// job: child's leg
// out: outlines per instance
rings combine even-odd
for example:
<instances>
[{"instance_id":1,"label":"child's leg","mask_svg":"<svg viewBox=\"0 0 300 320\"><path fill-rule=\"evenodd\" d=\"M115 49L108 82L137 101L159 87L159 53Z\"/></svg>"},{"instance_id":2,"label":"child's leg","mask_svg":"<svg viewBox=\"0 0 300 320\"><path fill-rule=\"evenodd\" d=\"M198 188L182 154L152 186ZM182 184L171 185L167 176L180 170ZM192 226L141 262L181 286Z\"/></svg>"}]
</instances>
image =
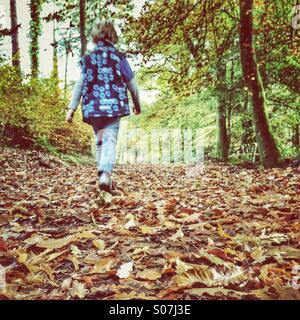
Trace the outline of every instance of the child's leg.
<instances>
[{"instance_id":1,"label":"child's leg","mask_svg":"<svg viewBox=\"0 0 300 320\"><path fill-rule=\"evenodd\" d=\"M95 135L96 141L96 158L97 170L99 177L102 173L100 168L101 158L102 150L103 138L103 134L104 130L103 129L99 129L96 133Z\"/></svg>"},{"instance_id":2,"label":"child's leg","mask_svg":"<svg viewBox=\"0 0 300 320\"><path fill-rule=\"evenodd\" d=\"M113 170L116 159L116 152L117 138L118 136L120 119L118 118L111 121L110 121L106 124L104 124L104 128L102 131L102 141L101 152L98 170L102 172L106 172L107 174L111 175Z\"/></svg>"},{"instance_id":3,"label":"child's leg","mask_svg":"<svg viewBox=\"0 0 300 320\"><path fill-rule=\"evenodd\" d=\"M100 172L100 163L102 150L103 136L103 122L102 118L92 118L91 120L90 118L90 123L93 128L95 136L96 150L96 162L98 175L100 176L102 172Z\"/></svg>"}]
</instances>

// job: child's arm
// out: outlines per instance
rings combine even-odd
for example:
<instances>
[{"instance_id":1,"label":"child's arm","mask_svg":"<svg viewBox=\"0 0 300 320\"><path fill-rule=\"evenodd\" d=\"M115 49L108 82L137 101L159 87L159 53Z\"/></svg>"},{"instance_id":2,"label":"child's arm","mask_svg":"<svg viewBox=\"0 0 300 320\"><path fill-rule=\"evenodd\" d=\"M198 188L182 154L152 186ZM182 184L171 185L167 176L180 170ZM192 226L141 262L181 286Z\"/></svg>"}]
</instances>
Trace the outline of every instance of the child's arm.
<instances>
[{"instance_id":1,"label":"child's arm","mask_svg":"<svg viewBox=\"0 0 300 320\"><path fill-rule=\"evenodd\" d=\"M74 87L72 97L69 106L66 118L66 121L70 123L72 122L74 114L78 107L79 106L82 94L82 90L84 78L82 72Z\"/></svg>"},{"instance_id":2,"label":"child's arm","mask_svg":"<svg viewBox=\"0 0 300 320\"><path fill-rule=\"evenodd\" d=\"M133 103L134 105L134 112L136 115L141 113L141 105L140 100L138 87L136 82L135 77L128 82L126 83L127 87L131 94Z\"/></svg>"},{"instance_id":3,"label":"child's arm","mask_svg":"<svg viewBox=\"0 0 300 320\"><path fill-rule=\"evenodd\" d=\"M134 106L134 113L137 115L141 113L141 105L140 101L139 92L136 80L135 79L134 74L126 58L124 57L121 61L120 65L121 69L121 72L123 80L126 84L129 91L131 95Z\"/></svg>"}]
</instances>

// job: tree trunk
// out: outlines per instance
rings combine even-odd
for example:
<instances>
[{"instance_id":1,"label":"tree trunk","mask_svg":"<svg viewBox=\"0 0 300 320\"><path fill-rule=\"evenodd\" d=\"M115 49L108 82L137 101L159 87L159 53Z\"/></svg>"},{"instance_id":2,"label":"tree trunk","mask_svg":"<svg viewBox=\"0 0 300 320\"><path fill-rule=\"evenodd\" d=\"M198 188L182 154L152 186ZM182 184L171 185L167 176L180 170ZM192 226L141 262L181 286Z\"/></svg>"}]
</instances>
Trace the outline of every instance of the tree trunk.
<instances>
[{"instance_id":1,"label":"tree trunk","mask_svg":"<svg viewBox=\"0 0 300 320\"><path fill-rule=\"evenodd\" d=\"M245 96L243 112L244 118L243 116L242 124L243 132L241 142L241 150L243 150L244 154L250 155L254 143L253 138L253 127L252 123L251 118L249 115L249 94L246 90L245 92Z\"/></svg>"},{"instance_id":2,"label":"tree trunk","mask_svg":"<svg viewBox=\"0 0 300 320\"><path fill-rule=\"evenodd\" d=\"M58 45L56 39L56 33L55 20L53 20L53 55L53 62L52 77L58 84L59 79L58 68L58 48L57 50Z\"/></svg>"},{"instance_id":3,"label":"tree trunk","mask_svg":"<svg viewBox=\"0 0 300 320\"><path fill-rule=\"evenodd\" d=\"M68 85L67 81L68 79L68 67L69 53L69 49L67 46L66 51L66 57L65 64L64 85L64 90L66 93Z\"/></svg>"},{"instance_id":4,"label":"tree trunk","mask_svg":"<svg viewBox=\"0 0 300 320\"><path fill-rule=\"evenodd\" d=\"M223 102L219 102L218 106L217 123L218 128L217 131L217 154L218 158L226 162L228 160L229 148L229 143L227 131L226 120L226 106Z\"/></svg>"},{"instance_id":5,"label":"tree trunk","mask_svg":"<svg viewBox=\"0 0 300 320\"><path fill-rule=\"evenodd\" d=\"M228 155L230 154L231 140L231 131L232 133L231 124L231 119L235 93L234 92L234 75L235 77L234 70L234 61L232 60L231 68L231 72L230 79L231 84L229 97L227 111L227 136L228 152L227 150Z\"/></svg>"},{"instance_id":6,"label":"tree trunk","mask_svg":"<svg viewBox=\"0 0 300 320\"><path fill-rule=\"evenodd\" d=\"M246 85L252 96L253 103L252 106L252 112L253 122L261 160L265 168L277 167L280 166L280 154L270 128L269 121L266 112L266 102L264 89L259 71L257 65L253 42L253 0L240 0L240 50L243 73Z\"/></svg>"},{"instance_id":7,"label":"tree trunk","mask_svg":"<svg viewBox=\"0 0 300 320\"><path fill-rule=\"evenodd\" d=\"M37 78L39 73L39 37L41 33L41 21L40 16L41 12L42 0L31 0L30 3L30 12L31 16L30 27L30 36L31 40L30 47L31 69L31 73L33 78Z\"/></svg>"},{"instance_id":8,"label":"tree trunk","mask_svg":"<svg viewBox=\"0 0 300 320\"><path fill-rule=\"evenodd\" d=\"M217 88L218 92L218 97L219 103L218 101L217 120L217 154L218 158L224 161L228 161L229 147L229 141L226 122L226 84L226 65L222 65L218 67L218 84Z\"/></svg>"},{"instance_id":9,"label":"tree trunk","mask_svg":"<svg viewBox=\"0 0 300 320\"><path fill-rule=\"evenodd\" d=\"M293 140L293 145L297 150L298 151L299 151L300 143L299 129L299 125L298 124L294 126L293 131L293 135L292 142Z\"/></svg>"},{"instance_id":10,"label":"tree trunk","mask_svg":"<svg viewBox=\"0 0 300 320\"><path fill-rule=\"evenodd\" d=\"M86 28L86 24L85 19L86 21L85 12L85 0L80 0L80 29L81 47L81 56L84 56L86 52L87 47Z\"/></svg>"},{"instance_id":11,"label":"tree trunk","mask_svg":"<svg viewBox=\"0 0 300 320\"><path fill-rule=\"evenodd\" d=\"M12 48L12 64L17 70L20 74L21 69L20 66L20 52L18 36L18 22L17 17L16 0L10 0L10 8L11 26L11 30L15 30L12 34L11 38Z\"/></svg>"}]
</instances>

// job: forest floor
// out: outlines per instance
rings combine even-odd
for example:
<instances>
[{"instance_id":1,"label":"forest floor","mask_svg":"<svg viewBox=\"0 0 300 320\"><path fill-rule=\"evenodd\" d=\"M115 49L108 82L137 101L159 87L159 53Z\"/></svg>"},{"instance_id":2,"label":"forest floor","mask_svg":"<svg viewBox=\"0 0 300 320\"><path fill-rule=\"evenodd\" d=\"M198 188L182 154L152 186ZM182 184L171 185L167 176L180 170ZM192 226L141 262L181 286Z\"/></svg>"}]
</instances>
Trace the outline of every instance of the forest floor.
<instances>
[{"instance_id":1,"label":"forest floor","mask_svg":"<svg viewBox=\"0 0 300 320\"><path fill-rule=\"evenodd\" d=\"M188 177L185 166L135 165L118 165L115 171L116 193L112 198L105 194L99 194L94 166L67 163L41 152L20 150L1 147L0 154L0 299L300 299L299 287L300 259L300 169L250 169L207 162L203 174L193 177Z\"/></svg>"}]
</instances>

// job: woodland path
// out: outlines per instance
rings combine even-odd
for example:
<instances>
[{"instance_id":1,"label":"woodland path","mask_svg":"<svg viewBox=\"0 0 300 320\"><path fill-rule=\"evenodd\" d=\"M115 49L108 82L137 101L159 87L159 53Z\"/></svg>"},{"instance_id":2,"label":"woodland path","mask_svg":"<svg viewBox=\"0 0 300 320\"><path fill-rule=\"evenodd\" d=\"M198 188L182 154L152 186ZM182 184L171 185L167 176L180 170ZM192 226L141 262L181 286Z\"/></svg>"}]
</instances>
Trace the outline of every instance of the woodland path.
<instances>
[{"instance_id":1,"label":"woodland path","mask_svg":"<svg viewBox=\"0 0 300 320\"><path fill-rule=\"evenodd\" d=\"M204 173L197 177L187 177L185 166L119 165L115 169L116 194L112 198L98 194L94 166L65 163L47 154L35 151L26 151L1 147L0 166L0 270L5 276L6 286L0 284L0 299L221 299L300 299L300 294L296 287L300 269L300 169L248 169L238 166L230 166L207 162Z\"/></svg>"}]
</instances>

